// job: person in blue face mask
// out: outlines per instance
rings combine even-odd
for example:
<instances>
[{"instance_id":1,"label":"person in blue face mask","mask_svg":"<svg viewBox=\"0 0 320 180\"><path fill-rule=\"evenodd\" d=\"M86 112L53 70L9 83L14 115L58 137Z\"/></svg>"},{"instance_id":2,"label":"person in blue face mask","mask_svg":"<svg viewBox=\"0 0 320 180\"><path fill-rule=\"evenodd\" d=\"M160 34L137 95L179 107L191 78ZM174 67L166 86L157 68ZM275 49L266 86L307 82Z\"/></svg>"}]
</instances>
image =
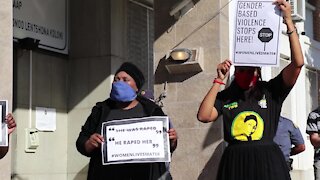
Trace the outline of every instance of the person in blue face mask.
<instances>
[{"instance_id":1,"label":"person in blue face mask","mask_svg":"<svg viewBox=\"0 0 320 180\"><path fill-rule=\"evenodd\" d=\"M76 143L77 150L84 155L90 157L88 175L87 179L90 180L110 179L125 180L156 180L168 173L165 162L143 163L130 163L107 165L103 165L102 160L101 145L105 138L101 134L102 123L107 121L154 116L165 116L165 115L161 108L151 100L141 95L140 92L145 80L143 74L133 63L125 62L120 67L117 71L116 71L109 98L102 102L98 102L92 109L92 111L87 120L83 126ZM173 152L177 146L177 134L174 128L170 128L168 131L170 142L170 151Z\"/></svg>"}]
</instances>

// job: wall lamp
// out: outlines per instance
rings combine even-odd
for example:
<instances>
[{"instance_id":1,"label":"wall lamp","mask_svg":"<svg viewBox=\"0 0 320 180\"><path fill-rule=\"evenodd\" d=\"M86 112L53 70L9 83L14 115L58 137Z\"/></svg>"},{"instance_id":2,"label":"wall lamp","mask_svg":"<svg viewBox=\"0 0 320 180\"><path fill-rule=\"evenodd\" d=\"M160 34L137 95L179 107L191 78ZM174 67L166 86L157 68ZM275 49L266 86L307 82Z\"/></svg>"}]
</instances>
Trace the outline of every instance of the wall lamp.
<instances>
[{"instance_id":1,"label":"wall lamp","mask_svg":"<svg viewBox=\"0 0 320 180\"><path fill-rule=\"evenodd\" d=\"M192 59L194 56L196 52L192 52L192 50L185 48L178 48L180 49L175 49L170 52L170 60L177 61L185 61L192 60Z\"/></svg>"},{"instance_id":2,"label":"wall lamp","mask_svg":"<svg viewBox=\"0 0 320 180\"><path fill-rule=\"evenodd\" d=\"M166 68L170 74L177 74L195 72L201 72L203 69L203 51L201 47L197 48L180 48L171 50L166 56L166 58L168 61Z\"/></svg>"}]
</instances>

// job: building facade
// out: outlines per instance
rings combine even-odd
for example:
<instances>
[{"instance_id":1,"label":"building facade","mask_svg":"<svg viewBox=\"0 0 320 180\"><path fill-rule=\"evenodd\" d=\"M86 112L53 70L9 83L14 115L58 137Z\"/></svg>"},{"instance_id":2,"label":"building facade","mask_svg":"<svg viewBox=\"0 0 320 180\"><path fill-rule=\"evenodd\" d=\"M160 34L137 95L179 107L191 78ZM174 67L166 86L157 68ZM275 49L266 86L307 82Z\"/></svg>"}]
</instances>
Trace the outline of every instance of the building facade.
<instances>
[{"instance_id":1,"label":"building facade","mask_svg":"<svg viewBox=\"0 0 320 180\"><path fill-rule=\"evenodd\" d=\"M169 115L178 133L179 140L177 149L172 155L171 172L175 180L200 180L215 179L220 158L225 147L221 120L210 124L204 124L197 121L196 114L201 101L211 85L216 73L216 65L230 56L230 37L232 25L230 19L234 15L230 7L232 1L224 0L118 0L89 2L69 0L68 5L69 39L69 51L67 55L41 49L25 50L16 42L12 43L12 1L4 1L0 3L0 27L2 31L0 40L1 84L0 94L3 99L8 99L10 106L9 111L13 112L18 125L10 140L10 151L5 158L0 160L0 179L65 180L86 180L89 159L76 151L75 142L81 127L85 121L95 103L108 97L114 73L122 62L130 61L140 66L147 80L144 88L153 91L156 98L163 94L165 98L161 100L165 113ZM307 114L319 105L320 53L320 2L316 0L307 0L304 7L306 16L303 21L297 22L297 26L306 64L303 69L297 83L285 102L282 114L291 119L301 128L306 144L306 151L294 157L292 176L295 180L313 179L313 148L305 132ZM37 106L56 109L56 131L39 131L39 146L31 153L25 151L26 137L26 130L35 128ZM195 63L168 67L168 52L178 48L195 49L198 55ZM286 34L281 34L281 60L279 68L262 68L264 80L272 78L290 61L289 47L286 43Z\"/></svg>"}]
</instances>

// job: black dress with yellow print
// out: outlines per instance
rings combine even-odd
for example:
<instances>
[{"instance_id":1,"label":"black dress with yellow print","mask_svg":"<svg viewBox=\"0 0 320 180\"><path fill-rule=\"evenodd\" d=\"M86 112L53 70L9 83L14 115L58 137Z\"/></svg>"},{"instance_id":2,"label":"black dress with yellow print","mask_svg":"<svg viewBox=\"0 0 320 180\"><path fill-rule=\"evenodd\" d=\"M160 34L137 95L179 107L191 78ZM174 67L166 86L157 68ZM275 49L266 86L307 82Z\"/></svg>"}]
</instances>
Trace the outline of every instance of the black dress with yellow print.
<instances>
[{"instance_id":1,"label":"black dress with yellow print","mask_svg":"<svg viewBox=\"0 0 320 180\"><path fill-rule=\"evenodd\" d=\"M290 179L289 173L282 153L279 147L273 141L277 128L281 109L283 102L289 93L291 89L284 86L282 76L280 73L277 77L267 82L263 81L258 82L254 90L244 91L233 82L228 88L221 92L219 92L214 106L218 111L219 115L223 115L224 133L224 138L228 143L221 160L217 180L224 180L285 180Z\"/></svg>"}]
</instances>

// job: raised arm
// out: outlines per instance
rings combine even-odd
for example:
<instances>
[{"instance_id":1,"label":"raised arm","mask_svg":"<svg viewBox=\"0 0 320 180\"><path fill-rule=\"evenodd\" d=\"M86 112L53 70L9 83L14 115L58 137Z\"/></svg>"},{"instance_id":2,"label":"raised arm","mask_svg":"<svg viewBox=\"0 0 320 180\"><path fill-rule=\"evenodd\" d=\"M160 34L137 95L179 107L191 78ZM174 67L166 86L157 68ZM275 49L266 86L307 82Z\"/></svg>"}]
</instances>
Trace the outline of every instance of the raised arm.
<instances>
[{"instance_id":1,"label":"raised arm","mask_svg":"<svg viewBox=\"0 0 320 180\"><path fill-rule=\"evenodd\" d=\"M218 117L218 112L216 108L214 106L216 99L218 91L219 93L221 83L218 82L223 82L224 78L225 80L226 75L229 71L232 64L231 60L226 60L224 61L218 65L217 70L217 77L215 81L216 81L212 86L204 98L200 105L197 116L198 120L205 123L215 121Z\"/></svg>"},{"instance_id":2,"label":"raised arm","mask_svg":"<svg viewBox=\"0 0 320 180\"><path fill-rule=\"evenodd\" d=\"M301 69L304 64L304 60L298 35L296 28L292 20L291 13L291 6L288 1L282 0L278 0L274 2L281 10L283 14L283 18L285 23L287 27L287 32L289 40L290 46L291 56L291 60L290 64L286 66L283 70L282 74L285 86L290 87L294 86L295 83L300 73Z\"/></svg>"}]
</instances>

